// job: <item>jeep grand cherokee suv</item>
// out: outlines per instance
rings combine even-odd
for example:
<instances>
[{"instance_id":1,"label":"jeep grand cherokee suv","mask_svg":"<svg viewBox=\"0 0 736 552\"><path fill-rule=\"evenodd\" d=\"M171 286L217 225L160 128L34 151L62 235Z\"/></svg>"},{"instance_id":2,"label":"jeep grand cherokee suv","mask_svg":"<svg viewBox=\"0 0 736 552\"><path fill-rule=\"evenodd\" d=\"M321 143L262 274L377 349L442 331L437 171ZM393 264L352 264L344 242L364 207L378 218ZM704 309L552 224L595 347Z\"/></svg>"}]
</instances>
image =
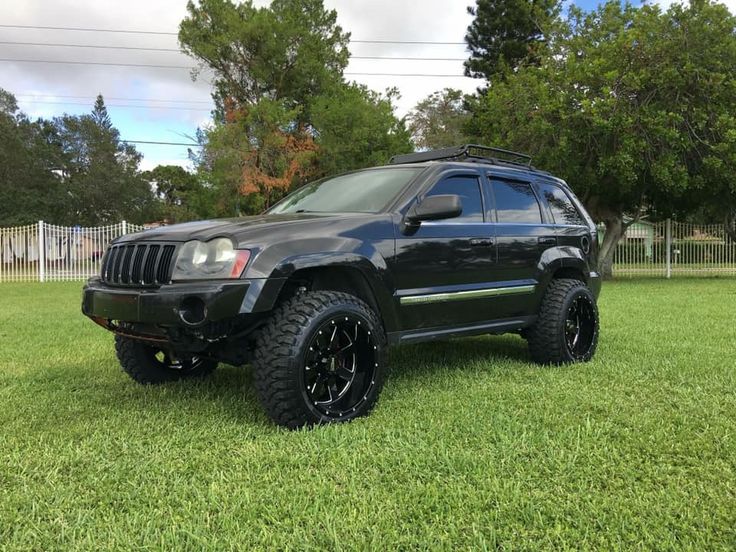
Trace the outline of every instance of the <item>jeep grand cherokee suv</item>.
<instances>
[{"instance_id":1,"label":"jeep grand cherokee suv","mask_svg":"<svg viewBox=\"0 0 736 552\"><path fill-rule=\"evenodd\" d=\"M555 364L590 360L596 349L599 325L596 301L601 285L596 268L596 227L564 181L531 167L528 156L481 146L463 146L394 157L389 165L349 173L305 185L260 216L180 224L120 237L106 250L100 275L89 280L84 289L82 312L115 334L116 352L123 369L137 382L148 384L207 375L221 362L253 366L256 392L267 413L277 423L290 428L351 419L369 412L376 402L387 371L387 347L398 344L480 334L518 333L528 341L531 358L538 363Z\"/></svg>"}]
</instances>

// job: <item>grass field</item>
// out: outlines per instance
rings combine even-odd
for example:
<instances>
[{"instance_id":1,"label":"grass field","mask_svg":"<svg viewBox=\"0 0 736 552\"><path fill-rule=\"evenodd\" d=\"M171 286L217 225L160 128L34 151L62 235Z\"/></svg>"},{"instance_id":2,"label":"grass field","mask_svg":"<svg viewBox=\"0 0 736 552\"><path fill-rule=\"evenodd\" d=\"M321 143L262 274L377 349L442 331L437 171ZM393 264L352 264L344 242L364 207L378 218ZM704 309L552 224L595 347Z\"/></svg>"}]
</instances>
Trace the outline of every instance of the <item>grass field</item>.
<instances>
[{"instance_id":1,"label":"grass field","mask_svg":"<svg viewBox=\"0 0 736 552\"><path fill-rule=\"evenodd\" d=\"M346 425L290 433L272 426L256 404L247 370L222 366L211 380L146 388L135 385L117 367L111 336L79 315L79 284L2 284L0 298L0 549L27 550L236 549L500 549L505 550L580 549L733 550L736 545L736 283L732 280L623 281L606 285L601 298L602 332L598 356L589 364L557 368L530 365L524 343L519 337L485 337L401 348L392 355L392 375L372 416Z\"/></svg>"}]
</instances>

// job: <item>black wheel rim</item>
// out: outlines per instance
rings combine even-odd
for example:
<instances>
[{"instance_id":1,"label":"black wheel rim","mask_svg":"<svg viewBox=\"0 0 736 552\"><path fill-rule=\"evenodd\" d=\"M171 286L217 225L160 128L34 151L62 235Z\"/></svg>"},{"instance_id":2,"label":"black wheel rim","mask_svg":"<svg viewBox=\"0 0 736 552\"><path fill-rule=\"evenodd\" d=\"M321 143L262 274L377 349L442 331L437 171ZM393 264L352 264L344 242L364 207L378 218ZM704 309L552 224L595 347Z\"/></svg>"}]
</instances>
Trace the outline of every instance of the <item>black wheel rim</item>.
<instances>
[{"instance_id":1,"label":"black wheel rim","mask_svg":"<svg viewBox=\"0 0 736 552\"><path fill-rule=\"evenodd\" d=\"M595 307L590 298L585 295L578 295L574 299L569 308L565 322L565 340L568 351L573 358L577 360L586 358L593 345L595 336L597 322L595 312Z\"/></svg>"},{"instance_id":2,"label":"black wheel rim","mask_svg":"<svg viewBox=\"0 0 736 552\"><path fill-rule=\"evenodd\" d=\"M176 372L183 374L193 372L201 368L206 360L196 356L182 357L178 358L173 356L169 351L151 347L149 349L152 360L159 368Z\"/></svg>"},{"instance_id":3,"label":"black wheel rim","mask_svg":"<svg viewBox=\"0 0 736 552\"><path fill-rule=\"evenodd\" d=\"M341 315L332 318L322 324L312 338L306 353L303 371L304 377L304 390L310 405L322 415L331 418L338 419L356 412L368 398L370 392L375 383L375 376L378 365L378 348L375 336L368 327L366 322L356 317Z\"/></svg>"}]
</instances>

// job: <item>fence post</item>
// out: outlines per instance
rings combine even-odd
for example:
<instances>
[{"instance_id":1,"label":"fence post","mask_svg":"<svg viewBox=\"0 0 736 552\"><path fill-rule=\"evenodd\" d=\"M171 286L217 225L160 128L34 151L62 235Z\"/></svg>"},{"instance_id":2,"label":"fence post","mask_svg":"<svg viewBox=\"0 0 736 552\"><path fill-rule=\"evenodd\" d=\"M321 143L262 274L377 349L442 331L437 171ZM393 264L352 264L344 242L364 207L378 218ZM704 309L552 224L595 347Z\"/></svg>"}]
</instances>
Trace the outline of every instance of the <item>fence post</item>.
<instances>
[{"instance_id":1,"label":"fence post","mask_svg":"<svg viewBox=\"0 0 736 552\"><path fill-rule=\"evenodd\" d=\"M43 221L39 221L38 224L38 275L40 283L45 281L45 246L44 225Z\"/></svg>"},{"instance_id":2,"label":"fence post","mask_svg":"<svg viewBox=\"0 0 736 552\"><path fill-rule=\"evenodd\" d=\"M671 219L667 217L666 222L666 234L665 238L666 246L666 278L671 278L672 266L672 228Z\"/></svg>"},{"instance_id":3,"label":"fence post","mask_svg":"<svg viewBox=\"0 0 736 552\"><path fill-rule=\"evenodd\" d=\"M127 221L123 220L122 223L122 235L126 235L128 233L127 230Z\"/></svg>"}]
</instances>

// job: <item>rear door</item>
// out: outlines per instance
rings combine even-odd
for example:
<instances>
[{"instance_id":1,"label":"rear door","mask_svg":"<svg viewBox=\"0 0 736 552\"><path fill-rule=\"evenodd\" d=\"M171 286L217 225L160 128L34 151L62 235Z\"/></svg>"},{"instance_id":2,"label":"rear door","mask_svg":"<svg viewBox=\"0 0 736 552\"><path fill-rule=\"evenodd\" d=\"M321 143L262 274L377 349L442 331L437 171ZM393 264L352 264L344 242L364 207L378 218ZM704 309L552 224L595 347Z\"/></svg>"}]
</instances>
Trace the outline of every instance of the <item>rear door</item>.
<instances>
[{"instance_id":1,"label":"rear door","mask_svg":"<svg viewBox=\"0 0 736 552\"><path fill-rule=\"evenodd\" d=\"M593 239L590 226L576 207L569 195L560 185L547 181L537 181L537 189L555 226L558 243L560 247L568 247L580 249L586 255L590 254L593 244ZM575 252L571 251L569 256L574 256Z\"/></svg>"},{"instance_id":2,"label":"rear door","mask_svg":"<svg viewBox=\"0 0 736 552\"><path fill-rule=\"evenodd\" d=\"M498 318L519 317L530 313L536 303L536 287L540 263L543 255L553 255L557 242L555 227L548 218L530 179L500 175L489 173L487 183L489 194L493 200L498 261L496 272L499 281L497 286L509 289L507 293L498 297L495 307Z\"/></svg>"}]
</instances>

